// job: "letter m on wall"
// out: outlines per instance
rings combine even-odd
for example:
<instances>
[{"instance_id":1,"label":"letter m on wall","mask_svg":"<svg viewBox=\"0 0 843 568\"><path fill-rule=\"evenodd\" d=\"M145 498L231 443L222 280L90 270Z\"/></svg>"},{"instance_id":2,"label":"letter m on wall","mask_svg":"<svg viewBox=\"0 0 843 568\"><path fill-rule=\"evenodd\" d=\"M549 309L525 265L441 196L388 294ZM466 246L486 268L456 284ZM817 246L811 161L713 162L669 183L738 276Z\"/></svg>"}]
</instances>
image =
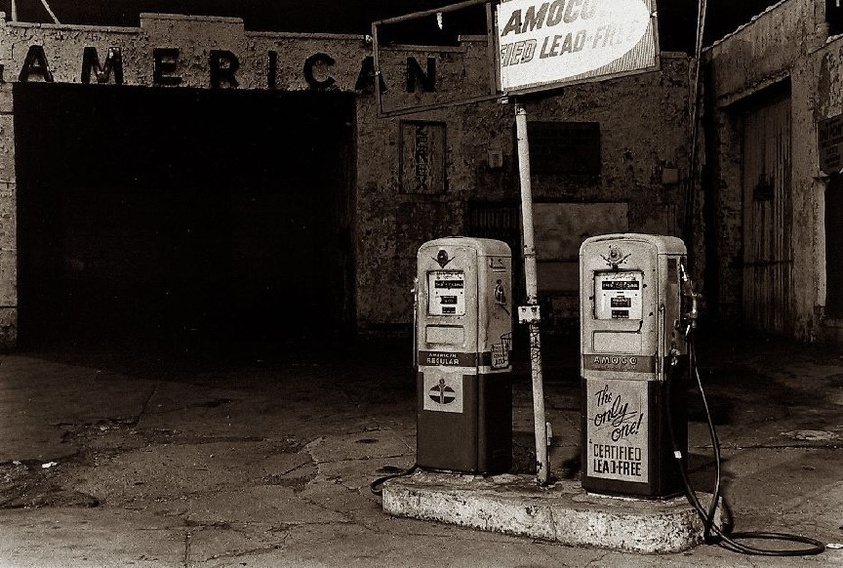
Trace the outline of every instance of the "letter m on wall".
<instances>
[{"instance_id":1,"label":"letter m on wall","mask_svg":"<svg viewBox=\"0 0 843 568\"><path fill-rule=\"evenodd\" d=\"M96 48L92 47L85 47L83 53L83 60L81 80L82 84L90 84L92 72L95 75L97 83L103 84L108 82L112 74L116 85L123 85L123 71L122 56L120 48L112 47L108 49L107 56L104 64L101 64Z\"/></svg>"}]
</instances>

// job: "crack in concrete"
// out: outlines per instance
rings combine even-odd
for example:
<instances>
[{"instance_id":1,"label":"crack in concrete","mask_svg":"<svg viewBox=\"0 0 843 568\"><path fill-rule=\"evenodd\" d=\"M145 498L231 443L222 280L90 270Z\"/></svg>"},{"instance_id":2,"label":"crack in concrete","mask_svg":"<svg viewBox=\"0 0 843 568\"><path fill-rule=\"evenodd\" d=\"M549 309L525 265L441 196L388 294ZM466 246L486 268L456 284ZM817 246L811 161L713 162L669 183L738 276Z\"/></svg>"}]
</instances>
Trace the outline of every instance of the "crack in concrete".
<instances>
[{"instance_id":1,"label":"crack in concrete","mask_svg":"<svg viewBox=\"0 0 843 568\"><path fill-rule=\"evenodd\" d=\"M279 477L287 475L296 471L310 466L317 465L313 460L311 455L311 461L309 462L303 463L276 474L273 475ZM318 475L318 470L317 473Z\"/></svg>"},{"instance_id":2,"label":"crack in concrete","mask_svg":"<svg viewBox=\"0 0 843 568\"><path fill-rule=\"evenodd\" d=\"M203 522L186 519L184 524L194 530L185 531L185 551L183 559L184 566L187 567L194 563L201 563L211 560L232 559L271 552L283 548L287 543L291 535L290 531L294 524L286 524L280 527L272 527L262 532L269 533L283 533L280 537L282 541L281 545L276 544L219 554L215 554L207 558L192 560L192 539L195 532L209 530L215 530L230 531L241 535L248 540L261 531L255 530L265 524L255 522L231 523L224 521L215 521Z\"/></svg>"},{"instance_id":3,"label":"crack in concrete","mask_svg":"<svg viewBox=\"0 0 843 568\"><path fill-rule=\"evenodd\" d=\"M833 444L761 444L743 445L723 444L719 445L721 450L734 450L738 451L743 450L768 449L812 449L835 450L839 450L843 449L843 444L839 443ZM694 449L701 449L712 450L712 445L704 445L700 446L694 446Z\"/></svg>"},{"instance_id":4,"label":"crack in concrete","mask_svg":"<svg viewBox=\"0 0 843 568\"><path fill-rule=\"evenodd\" d=\"M389 454L391 455L377 456L376 457L370 456L364 456L356 458L344 458L340 459L319 461L314 458L314 463L318 465L325 464L337 464L341 463L366 462L372 461L374 459L380 460L404 458L409 454Z\"/></svg>"},{"instance_id":5,"label":"crack in concrete","mask_svg":"<svg viewBox=\"0 0 843 568\"><path fill-rule=\"evenodd\" d=\"M192 531L185 531L184 542L183 564L184 568L188 568L190 561L190 553L191 545Z\"/></svg>"},{"instance_id":6,"label":"crack in concrete","mask_svg":"<svg viewBox=\"0 0 843 568\"><path fill-rule=\"evenodd\" d=\"M549 512L550 516L550 521L553 531L553 540L558 541L560 540L557 528L557 524L555 520L554 507L548 507Z\"/></svg>"},{"instance_id":7,"label":"crack in concrete","mask_svg":"<svg viewBox=\"0 0 843 568\"><path fill-rule=\"evenodd\" d=\"M133 421L127 423L127 425L132 427L137 426L141 419L147 411L149 405L152 398L156 395L160 385L160 382L155 382L148 396L142 405L139 413L134 417Z\"/></svg>"},{"instance_id":8,"label":"crack in concrete","mask_svg":"<svg viewBox=\"0 0 843 568\"><path fill-rule=\"evenodd\" d=\"M205 560L222 560L243 558L256 555L270 553L284 548L286 544L286 538L283 545L270 545L244 551L234 552L223 554L216 554Z\"/></svg>"},{"instance_id":9,"label":"crack in concrete","mask_svg":"<svg viewBox=\"0 0 843 568\"><path fill-rule=\"evenodd\" d=\"M309 504L328 513L341 515L339 516L343 518L343 521L339 523L332 521L326 521L326 523L335 524L357 524L350 513L333 509L320 502L315 501L314 498L303 495L299 495L299 499L304 502ZM347 488L343 484L343 488ZM303 523L307 525L311 523Z\"/></svg>"},{"instance_id":10,"label":"crack in concrete","mask_svg":"<svg viewBox=\"0 0 843 568\"><path fill-rule=\"evenodd\" d=\"M605 558L610 555L610 552L604 552L588 562L584 568L588 568L592 566L603 566Z\"/></svg>"}]
</instances>

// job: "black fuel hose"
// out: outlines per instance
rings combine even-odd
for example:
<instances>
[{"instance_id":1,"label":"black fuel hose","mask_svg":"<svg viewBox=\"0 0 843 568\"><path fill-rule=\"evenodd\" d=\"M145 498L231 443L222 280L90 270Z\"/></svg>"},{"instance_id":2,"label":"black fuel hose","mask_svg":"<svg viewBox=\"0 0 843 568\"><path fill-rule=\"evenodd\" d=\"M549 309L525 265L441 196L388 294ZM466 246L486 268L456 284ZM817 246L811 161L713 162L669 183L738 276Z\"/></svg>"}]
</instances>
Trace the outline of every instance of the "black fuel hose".
<instances>
[{"instance_id":1,"label":"black fuel hose","mask_svg":"<svg viewBox=\"0 0 843 568\"><path fill-rule=\"evenodd\" d=\"M702 521L704 528L704 541L709 544L717 544L726 549L742 554L779 557L790 556L804 556L822 554L826 549L825 544L815 539L799 535L775 532L727 532L716 525L716 513L720 500L722 472L721 467L721 451L719 441L697 365L695 344L690 334L687 339L689 358L688 372L694 374L702 399L714 454L715 472L715 487L708 508L704 507L691 484L682 461L683 457L675 437L672 413L668 411L668 426L675 457L679 468L687 499ZM807 544L809 548L789 549L765 549L739 542L741 540L771 540ZM671 385L677 365L673 364L666 383L666 405L671 409Z\"/></svg>"},{"instance_id":2,"label":"black fuel hose","mask_svg":"<svg viewBox=\"0 0 843 568\"><path fill-rule=\"evenodd\" d=\"M402 471L384 476L374 480L370 485L370 489L373 494L378 495L382 495L382 486L385 482L396 478L408 476L415 472L418 468L418 464L415 464L407 469Z\"/></svg>"}]
</instances>

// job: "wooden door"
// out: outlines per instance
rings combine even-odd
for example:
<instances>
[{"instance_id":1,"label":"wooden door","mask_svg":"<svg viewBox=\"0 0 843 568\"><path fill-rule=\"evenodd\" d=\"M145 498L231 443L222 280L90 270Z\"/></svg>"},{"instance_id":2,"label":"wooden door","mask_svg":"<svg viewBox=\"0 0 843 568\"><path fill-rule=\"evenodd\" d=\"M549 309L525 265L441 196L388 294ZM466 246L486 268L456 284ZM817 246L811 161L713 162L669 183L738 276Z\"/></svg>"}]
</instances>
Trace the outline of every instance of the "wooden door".
<instances>
[{"instance_id":1,"label":"wooden door","mask_svg":"<svg viewBox=\"0 0 843 568\"><path fill-rule=\"evenodd\" d=\"M745 117L743 137L743 243L744 247L743 296L744 323L751 328L770 333L786 333L792 326L791 274L792 270L791 232L791 103L789 95L753 109Z\"/></svg>"}]
</instances>

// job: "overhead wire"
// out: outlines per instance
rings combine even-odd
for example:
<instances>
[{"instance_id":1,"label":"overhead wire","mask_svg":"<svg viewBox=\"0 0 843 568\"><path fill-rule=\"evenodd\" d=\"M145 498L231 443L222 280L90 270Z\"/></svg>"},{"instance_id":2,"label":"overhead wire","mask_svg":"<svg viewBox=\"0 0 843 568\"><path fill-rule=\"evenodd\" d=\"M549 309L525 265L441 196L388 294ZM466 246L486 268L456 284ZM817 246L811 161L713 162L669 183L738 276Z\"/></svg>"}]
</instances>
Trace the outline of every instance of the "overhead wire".
<instances>
[{"instance_id":1,"label":"overhead wire","mask_svg":"<svg viewBox=\"0 0 843 568\"><path fill-rule=\"evenodd\" d=\"M683 234L687 242L692 241L696 199L694 198L696 189L694 182L698 165L697 155L698 147L700 112L701 84L701 62L705 36L707 9L707 0L698 0L698 4L694 53L693 75L689 89L689 97L690 121L691 125L690 142L689 171L687 180L684 226Z\"/></svg>"}]
</instances>

